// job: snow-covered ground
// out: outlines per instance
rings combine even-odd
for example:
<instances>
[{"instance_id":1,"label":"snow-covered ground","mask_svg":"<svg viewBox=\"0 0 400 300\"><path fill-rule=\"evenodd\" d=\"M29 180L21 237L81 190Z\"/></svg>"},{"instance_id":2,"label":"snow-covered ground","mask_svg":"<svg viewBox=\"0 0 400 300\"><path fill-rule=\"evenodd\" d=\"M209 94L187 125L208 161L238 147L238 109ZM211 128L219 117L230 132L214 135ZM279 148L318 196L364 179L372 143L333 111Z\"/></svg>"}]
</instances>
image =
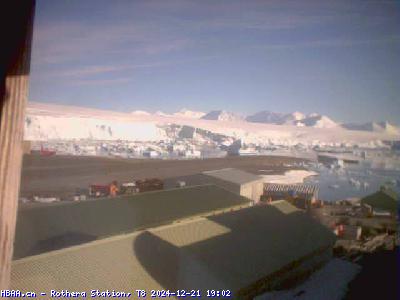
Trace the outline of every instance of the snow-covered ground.
<instances>
[{"instance_id":1,"label":"snow-covered ground","mask_svg":"<svg viewBox=\"0 0 400 300\"><path fill-rule=\"evenodd\" d=\"M131 122L87 117L57 116L45 115L29 115L26 117L27 123L25 127L25 139L35 141L84 139L105 140L127 140L154 141L162 139L164 134L153 122L141 122L135 121Z\"/></svg>"},{"instance_id":2,"label":"snow-covered ground","mask_svg":"<svg viewBox=\"0 0 400 300\"><path fill-rule=\"evenodd\" d=\"M261 175L265 183L286 184L294 184L303 183L304 179L310 176L314 176L319 174L313 171L303 170L288 170L290 171L286 171L284 175Z\"/></svg>"},{"instance_id":3,"label":"snow-covered ground","mask_svg":"<svg viewBox=\"0 0 400 300\"><path fill-rule=\"evenodd\" d=\"M382 146L382 140L400 140L400 136L379 132L352 131L339 127L330 128L302 127L290 125L282 125L255 123L248 122L244 120L225 121L200 119L182 114L169 115L165 114L127 113L108 111L78 107L30 102L27 109L27 119L25 129L25 140L47 140L63 138L70 139L106 139L151 140L156 139L160 140L165 138L165 132L158 128L169 124L186 125L243 140L242 142L267 145L296 145L300 143L307 146L320 145L324 146L357 145L363 147L377 147Z\"/></svg>"},{"instance_id":4,"label":"snow-covered ground","mask_svg":"<svg viewBox=\"0 0 400 300\"><path fill-rule=\"evenodd\" d=\"M285 300L289 299L310 300L318 300L322 299L327 300L339 300L343 298L347 291L347 284L357 275L361 268L360 266L350 262L335 258L330 261L321 269L311 275L309 279L302 284L291 290L279 291L266 293L255 298L255 300L270 300L274 299Z\"/></svg>"}]
</instances>

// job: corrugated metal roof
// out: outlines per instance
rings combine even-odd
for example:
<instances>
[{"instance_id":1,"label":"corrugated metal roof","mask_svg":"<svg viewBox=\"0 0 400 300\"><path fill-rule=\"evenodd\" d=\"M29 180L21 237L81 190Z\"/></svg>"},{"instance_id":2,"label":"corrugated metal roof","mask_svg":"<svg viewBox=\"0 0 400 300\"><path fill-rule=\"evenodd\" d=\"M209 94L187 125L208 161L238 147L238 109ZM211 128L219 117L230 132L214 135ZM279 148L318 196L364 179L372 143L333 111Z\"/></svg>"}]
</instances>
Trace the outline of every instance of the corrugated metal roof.
<instances>
[{"instance_id":1,"label":"corrugated metal roof","mask_svg":"<svg viewBox=\"0 0 400 300\"><path fill-rule=\"evenodd\" d=\"M31 206L20 209L18 213L14 251L14 258L19 258L83 243L100 238L133 231L140 229L151 227L196 215L203 214L216 210L234 206L247 204L248 200L214 185L204 185L177 189L143 193L130 196L75 202L65 202Z\"/></svg>"},{"instance_id":2,"label":"corrugated metal roof","mask_svg":"<svg viewBox=\"0 0 400 300\"><path fill-rule=\"evenodd\" d=\"M298 184L282 184L267 183L264 187L264 191L268 193L281 192L293 192L303 194L313 194L317 193L319 189L316 185Z\"/></svg>"},{"instance_id":3,"label":"corrugated metal roof","mask_svg":"<svg viewBox=\"0 0 400 300\"><path fill-rule=\"evenodd\" d=\"M262 179L261 177L241 170L232 168L226 168L224 169L208 171L203 172L203 174L217 178L226 181L235 183L240 185L256 181L258 181Z\"/></svg>"},{"instance_id":4,"label":"corrugated metal roof","mask_svg":"<svg viewBox=\"0 0 400 300\"><path fill-rule=\"evenodd\" d=\"M87 244L14 261L12 267L12 289L48 291L52 289L64 289L81 291L95 289L109 289L131 291L135 289L167 289L173 291L177 289L230 289L234 291L247 286L262 278L315 251L333 244L335 237L329 230L313 220L304 213L284 201L277 201L272 205L256 206L189 221L93 242Z\"/></svg>"}]
</instances>

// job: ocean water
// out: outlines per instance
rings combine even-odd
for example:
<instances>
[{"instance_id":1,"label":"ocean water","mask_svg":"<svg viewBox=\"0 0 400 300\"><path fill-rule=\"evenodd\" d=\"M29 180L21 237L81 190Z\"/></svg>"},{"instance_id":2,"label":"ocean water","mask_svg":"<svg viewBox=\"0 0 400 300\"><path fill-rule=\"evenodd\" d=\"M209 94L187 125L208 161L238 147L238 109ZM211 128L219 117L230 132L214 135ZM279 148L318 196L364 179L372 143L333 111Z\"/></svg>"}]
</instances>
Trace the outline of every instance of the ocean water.
<instances>
[{"instance_id":1,"label":"ocean water","mask_svg":"<svg viewBox=\"0 0 400 300\"><path fill-rule=\"evenodd\" d=\"M317 172L319 175L306 178L303 182L310 184L315 184L319 186L319 199L327 201L333 201L356 197L360 198L378 191L381 185L388 185L396 191L400 196L400 162L395 161L389 164L381 163L377 163L373 161L362 161L357 164L345 164L344 167L332 169L328 167L315 164L310 164L310 170Z\"/></svg>"}]
</instances>

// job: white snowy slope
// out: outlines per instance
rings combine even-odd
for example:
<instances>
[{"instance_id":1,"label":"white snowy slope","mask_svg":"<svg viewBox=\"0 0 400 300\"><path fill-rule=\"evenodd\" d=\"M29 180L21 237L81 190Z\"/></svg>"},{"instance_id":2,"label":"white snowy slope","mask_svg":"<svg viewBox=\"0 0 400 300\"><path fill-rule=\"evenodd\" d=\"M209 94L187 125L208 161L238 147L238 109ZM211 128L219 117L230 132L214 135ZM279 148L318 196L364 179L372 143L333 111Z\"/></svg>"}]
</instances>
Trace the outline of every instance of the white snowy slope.
<instances>
[{"instance_id":1,"label":"white snowy slope","mask_svg":"<svg viewBox=\"0 0 400 300\"><path fill-rule=\"evenodd\" d=\"M205 115L206 113L198 111L194 111L186 109L181 109L181 110L173 114L174 116L178 117L191 118L195 119L199 119Z\"/></svg>"},{"instance_id":2,"label":"white snowy slope","mask_svg":"<svg viewBox=\"0 0 400 300\"><path fill-rule=\"evenodd\" d=\"M217 134L221 134L239 139L247 143L253 143L267 145L277 144L282 145L295 145L300 143L306 145L318 145L339 146L343 143L371 147L381 146L383 140L400 140L400 135L387 134L386 132L375 132L348 130L338 126L326 129L317 122L326 120L316 118L317 127L301 127L289 125L280 125L248 122L240 119L224 118L222 123L219 117L215 120L199 119L178 115L144 114L134 114L109 111L80 107L29 102L28 105L25 126L25 139L29 140L64 139L75 139L82 138L101 139L148 140L160 140L165 138L166 134L160 126L164 126L170 124L185 125L210 131Z\"/></svg>"},{"instance_id":3,"label":"white snowy slope","mask_svg":"<svg viewBox=\"0 0 400 300\"><path fill-rule=\"evenodd\" d=\"M247 117L245 121L260 123L272 124L281 125L296 125L296 122L305 118L304 114L300 112L288 113L289 114L281 113L277 113L269 111L262 111L257 113L256 113Z\"/></svg>"},{"instance_id":4,"label":"white snowy slope","mask_svg":"<svg viewBox=\"0 0 400 300\"><path fill-rule=\"evenodd\" d=\"M295 111L297 112L289 113L291 114L286 114L284 122L289 125L296 125L296 121L298 121L302 120L306 118L305 114Z\"/></svg>"},{"instance_id":5,"label":"white snowy slope","mask_svg":"<svg viewBox=\"0 0 400 300\"><path fill-rule=\"evenodd\" d=\"M164 134L156 127L154 123L144 122L126 122L94 118L68 117L38 116L28 115L26 119L25 128L25 140L63 140L82 139L105 140L122 140L153 141L161 139Z\"/></svg>"},{"instance_id":6,"label":"white snowy slope","mask_svg":"<svg viewBox=\"0 0 400 300\"><path fill-rule=\"evenodd\" d=\"M384 122L379 122L378 125L380 125L384 132L391 134L400 134L400 128L386 121Z\"/></svg>"},{"instance_id":7,"label":"white snowy slope","mask_svg":"<svg viewBox=\"0 0 400 300\"><path fill-rule=\"evenodd\" d=\"M300 120L296 121L297 126L301 125L309 127L320 128L333 128L338 127L338 124L328 117L323 115L315 114L310 114L310 115Z\"/></svg>"},{"instance_id":8,"label":"white snowy slope","mask_svg":"<svg viewBox=\"0 0 400 300\"><path fill-rule=\"evenodd\" d=\"M240 121L244 118L234 113L222 110L215 110L208 113L201 117L201 119L208 120L227 121Z\"/></svg>"},{"instance_id":9,"label":"white snowy slope","mask_svg":"<svg viewBox=\"0 0 400 300\"><path fill-rule=\"evenodd\" d=\"M395 135L400 133L400 128L388 122L370 122L362 124L352 123L348 123L342 124L342 128L343 127L350 130L371 131L369 132L380 132L389 134L393 134Z\"/></svg>"},{"instance_id":10,"label":"white snowy slope","mask_svg":"<svg viewBox=\"0 0 400 300\"><path fill-rule=\"evenodd\" d=\"M305 178L312 176L318 175L318 173L312 171L304 170L288 170L290 171L286 171L283 175L259 175L263 178L263 182L267 183L282 184L296 184L303 183Z\"/></svg>"},{"instance_id":11,"label":"white snowy slope","mask_svg":"<svg viewBox=\"0 0 400 300\"><path fill-rule=\"evenodd\" d=\"M311 114L307 116L301 112L287 113L277 113L269 111L261 111L246 118L247 121L252 122L269 124L284 125L293 125L301 127L306 126L306 127L325 128L333 128L338 126L335 122L326 116L317 114Z\"/></svg>"},{"instance_id":12,"label":"white snowy slope","mask_svg":"<svg viewBox=\"0 0 400 300\"><path fill-rule=\"evenodd\" d=\"M63 106L35 103L29 103L28 106L25 121L25 129L24 138L27 140L60 140L83 139L106 140L116 140L120 139L124 140L153 141L163 139L164 133L158 128L154 122L142 121L133 121L131 115L137 116L147 117L151 114L141 112L128 114L113 112L104 113L104 111L67 106Z\"/></svg>"},{"instance_id":13,"label":"white snowy slope","mask_svg":"<svg viewBox=\"0 0 400 300\"><path fill-rule=\"evenodd\" d=\"M269 111L261 111L247 117L246 116L246 121L258 123L273 124L283 124L284 122L284 118L287 114L280 113L276 113Z\"/></svg>"}]
</instances>

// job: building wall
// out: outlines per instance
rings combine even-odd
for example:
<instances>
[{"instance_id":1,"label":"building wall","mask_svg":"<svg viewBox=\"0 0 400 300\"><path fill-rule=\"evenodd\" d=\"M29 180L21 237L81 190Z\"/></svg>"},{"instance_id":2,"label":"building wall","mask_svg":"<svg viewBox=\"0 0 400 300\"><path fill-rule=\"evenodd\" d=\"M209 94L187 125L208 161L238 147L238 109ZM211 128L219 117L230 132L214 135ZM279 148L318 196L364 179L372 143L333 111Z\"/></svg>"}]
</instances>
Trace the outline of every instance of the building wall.
<instances>
[{"instance_id":1,"label":"building wall","mask_svg":"<svg viewBox=\"0 0 400 300\"><path fill-rule=\"evenodd\" d=\"M255 202L259 202L260 200L260 198L263 193L263 182L261 181L250 182L252 183L243 184L240 188L240 195L252 200Z\"/></svg>"},{"instance_id":2,"label":"building wall","mask_svg":"<svg viewBox=\"0 0 400 300\"><path fill-rule=\"evenodd\" d=\"M63 202L41 205L31 205L19 208L18 214L14 247L14 258L21 258L91 241L102 237L115 235L125 232L130 232L146 227L151 227L161 223L168 223L178 220L198 215L203 215L217 210L230 208L248 203L245 199L220 187L213 185L204 185L170 190L152 191L114 198L111 200L106 198L93 200L72 202Z\"/></svg>"},{"instance_id":3,"label":"building wall","mask_svg":"<svg viewBox=\"0 0 400 300\"><path fill-rule=\"evenodd\" d=\"M251 184L245 184L240 187L240 195L252 200L253 200L253 185Z\"/></svg>"},{"instance_id":4,"label":"building wall","mask_svg":"<svg viewBox=\"0 0 400 300\"><path fill-rule=\"evenodd\" d=\"M330 231L282 200L279 211L271 206L258 206L210 217L206 220L198 219L118 236L59 251L19 260L13 263L12 289L37 291L55 289L81 290L98 289L132 290L135 286L144 289L229 289L235 293L233 299L252 299L257 295L265 291L278 288L308 276L331 258L334 240ZM285 222L286 226L271 228L278 221ZM283 213L288 209L295 209L289 213ZM302 243L308 247L302 247L298 243ZM257 250L248 245L256 245ZM243 219L248 221L243 225ZM237 296L236 291L242 293Z\"/></svg>"},{"instance_id":5,"label":"building wall","mask_svg":"<svg viewBox=\"0 0 400 300\"><path fill-rule=\"evenodd\" d=\"M255 201L259 202L262 195L264 191L264 183L261 181L259 181L254 185L253 196L255 199Z\"/></svg>"}]
</instances>

